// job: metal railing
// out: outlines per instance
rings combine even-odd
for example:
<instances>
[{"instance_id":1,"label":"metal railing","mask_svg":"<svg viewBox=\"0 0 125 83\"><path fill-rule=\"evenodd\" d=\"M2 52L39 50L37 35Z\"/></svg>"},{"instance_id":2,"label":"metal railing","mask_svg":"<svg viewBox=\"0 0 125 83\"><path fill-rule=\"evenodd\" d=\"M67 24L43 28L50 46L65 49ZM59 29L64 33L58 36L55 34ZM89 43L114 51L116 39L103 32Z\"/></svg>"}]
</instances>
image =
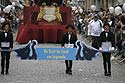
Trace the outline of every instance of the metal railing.
<instances>
[{"instance_id":1,"label":"metal railing","mask_svg":"<svg viewBox=\"0 0 125 83\"><path fill-rule=\"evenodd\" d=\"M0 7L4 8L5 6L1 4L0 3Z\"/></svg>"},{"instance_id":2,"label":"metal railing","mask_svg":"<svg viewBox=\"0 0 125 83\"><path fill-rule=\"evenodd\" d=\"M6 5L6 0L0 0L0 6L3 7Z\"/></svg>"}]
</instances>

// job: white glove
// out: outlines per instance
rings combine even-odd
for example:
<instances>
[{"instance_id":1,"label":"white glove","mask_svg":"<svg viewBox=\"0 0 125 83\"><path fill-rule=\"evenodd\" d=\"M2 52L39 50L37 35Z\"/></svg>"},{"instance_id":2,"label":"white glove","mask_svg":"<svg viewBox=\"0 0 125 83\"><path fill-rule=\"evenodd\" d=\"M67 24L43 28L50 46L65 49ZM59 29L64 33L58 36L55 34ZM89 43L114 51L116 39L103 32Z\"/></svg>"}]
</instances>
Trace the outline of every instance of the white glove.
<instances>
[{"instance_id":1,"label":"white glove","mask_svg":"<svg viewBox=\"0 0 125 83\"><path fill-rule=\"evenodd\" d=\"M112 46L111 50L115 50L114 46L113 48Z\"/></svg>"},{"instance_id":2,"label":"white glove","mask_svg":"<svg viewBox=\"0 0 125 83\"><path fill-rule=\"evenodd\" d=\"M102 51L103 50L100 46L99 49L100 50Z\"/></svg>"},{"instance_id":3,"label":"white glove","mask_svg":"<svg viewBox=\"0 0 125 83\"><path fill-rule=\"evenodd\" d=\"M65 48L63 45L61 48Z\"/></svg>"}]
</instances>

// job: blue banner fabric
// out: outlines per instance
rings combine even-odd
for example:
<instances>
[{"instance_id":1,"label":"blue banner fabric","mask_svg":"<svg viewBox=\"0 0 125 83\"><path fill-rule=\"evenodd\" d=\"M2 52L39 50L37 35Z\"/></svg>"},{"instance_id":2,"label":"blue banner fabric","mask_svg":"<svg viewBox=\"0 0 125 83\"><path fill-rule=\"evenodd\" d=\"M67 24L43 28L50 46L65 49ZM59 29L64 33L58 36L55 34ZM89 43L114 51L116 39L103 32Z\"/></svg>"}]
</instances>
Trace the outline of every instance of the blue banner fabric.
<instances>
[{"instance_id":1,"label":"blue banner fabric","mask_svg":"<svg viewBox=\"0 0 125 83\"><path fill-rule=\"evenodd\" d=\"M75 58L76 54L76 48L36 48L37 59L40 60L76 60L76 56Z\"/></svg>"},{"instance_id":2,"label":"blue banner fabric","mask_svg":"<svg viewBox=\"0 0 125 83\"><path fill-rule=\"evenodd\" d=\"M62 47L58 48L37 48L33 47L37 44L33 41L29 42L26 46L22 48L12 50L16 52L18 57L19 57L23 60L91 60L95 59L98 54L100 51L92 47L88 46L84 43L80 42L82 41L77 41L76 44L76 48L60 48Z\"/></svg>"}]
</instances>

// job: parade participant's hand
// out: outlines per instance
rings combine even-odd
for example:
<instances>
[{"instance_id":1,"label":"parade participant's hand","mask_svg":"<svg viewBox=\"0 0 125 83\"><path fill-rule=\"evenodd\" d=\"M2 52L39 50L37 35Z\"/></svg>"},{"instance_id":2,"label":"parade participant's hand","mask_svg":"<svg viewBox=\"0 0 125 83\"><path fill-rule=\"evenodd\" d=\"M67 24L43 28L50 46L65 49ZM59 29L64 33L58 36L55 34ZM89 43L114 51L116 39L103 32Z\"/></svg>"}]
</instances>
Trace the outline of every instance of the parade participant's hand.
<instances>
[{"instance_id":1,"label":"parade participant's hand","mask_svg":"<svg viewBox=\"0 0 125 83\"><path fill-rule=\"evenodd\" d=\"M10 48L9 51L12 51L12 48Z\"/></svg>"},{"instance_id":2,"label":"parade participant's hand","mask_svg":"<svg viewBox=\"0 0 125 83\"><path fill-rule=\"evenodd\" d=\"M99 49L101 52L103 50L100 46Z\"/></svg>"},{"instance_id":3,"label":"parade participant's hand","mask_svg":"<svg viewBox=\"0 0 125 83\"><path fill-rule=\"evenodd\" d=\"M115 50L114 46L113 48L112 46L111 50Z\"/></svg>"}]
</instances>

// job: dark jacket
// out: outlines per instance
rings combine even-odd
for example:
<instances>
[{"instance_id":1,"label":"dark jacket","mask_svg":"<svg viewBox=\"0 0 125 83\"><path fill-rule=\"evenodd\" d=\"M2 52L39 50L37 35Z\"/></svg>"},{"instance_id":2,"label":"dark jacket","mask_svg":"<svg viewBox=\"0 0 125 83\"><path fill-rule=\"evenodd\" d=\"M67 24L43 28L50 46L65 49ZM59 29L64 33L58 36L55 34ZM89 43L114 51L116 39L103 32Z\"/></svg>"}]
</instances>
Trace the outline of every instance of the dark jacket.
<instances>
[{"instance_id":1,"label":"dark jacket","mask_svg":"<svg viewBox=\"0 0 125 83\"><path fill-rule=\"evenodd\" d=\"M6 32L7 33L7 37L5 37L5 32L3 32L0 34L0 48L2 49L6 49L13 48L13 34L10 32ZM9 47L1 47L1 43L3 42L9 42L10 43Z\"/></svg>"},{"instance_id":2,"label":"dark jacket","mask_svg":"<svg viewBox=\"0 0 125 83\"><path fill-rule=\"evenodd\" d=\"M104 42L111 42L113 48L114 46L115 48L115 37L113 33L111 31L107 32L108 34L107 38L106 36L106 32L104 30L100 35L99 47L101 47L103 41Z\"/></svg>"},{"instance_id":3,"label":"dark jacket","mask_svg":"<svg viewBox=\"0 0 125 83\"><path fill-rule=\"evenodd\" d=\"M72 31L70 41L68 37L69 33L67 32L66 32L63 37L62 40L61 46L65 46L63 45L70 43L70 44L74 44L74 45L76 48L75 43L77 41L77 37Z\"/></svg>"}]
</instances>

